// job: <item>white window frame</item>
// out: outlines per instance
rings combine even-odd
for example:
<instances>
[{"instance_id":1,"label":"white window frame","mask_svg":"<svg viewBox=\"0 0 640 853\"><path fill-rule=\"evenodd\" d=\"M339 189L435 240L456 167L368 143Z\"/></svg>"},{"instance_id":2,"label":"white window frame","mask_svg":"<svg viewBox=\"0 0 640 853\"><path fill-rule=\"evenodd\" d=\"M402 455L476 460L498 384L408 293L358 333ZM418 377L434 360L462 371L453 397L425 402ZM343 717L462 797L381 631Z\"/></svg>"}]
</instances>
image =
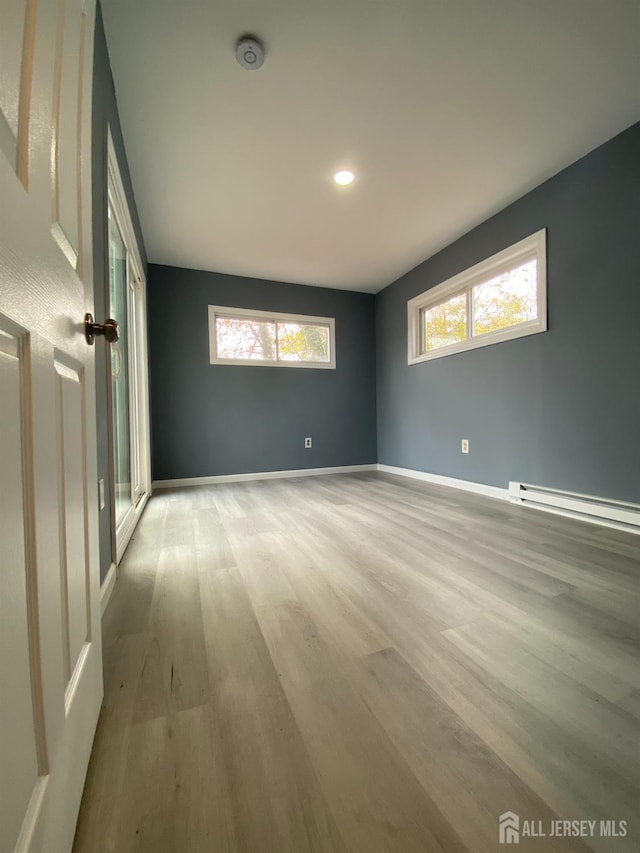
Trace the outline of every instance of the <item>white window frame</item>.
<instances>
[{"instance_id":1,"label":"white window frame","mask_svg":"<svg viewBox=\"0 0 640 853\"><path fill-rule=\"evenodd\" d=\"M546 233L546 228L541 230L408 301L407 306L408 328L408 364L415 364L521 337L547 331ZM519 323L509 327L475 336L473 332L473 305L472 292L474 287L533 259L537 260L537 319ZM424 310L438 305L457 295L467 293L467 339L430 351L424 351L422 321Z\"/></svg>"},{"instance_id":2,"label":"white window frame","mask_svg":"<svg viewBox=\"0 0 640 853\"><path fill-rule=\"evenodd\" d=\"M322 369L336 369L335 318L293 314L289 314L224 306L213 306L208 306L209 320L210 363L218 365L234 365L248 367L272 367ZM234 359L218 357L217 350L216 321L217 317L234 318L249 320L300 324L326 327L329 331L329 362L323 362L278 360Z\"/></svg>"},{"instance_id":3,"label":"white window frame","mask_svg":"<svg viewBox=\"0 0 640 853\"><path fill-rule=\"evenodd\" d=\"M132 367L129 384L131 492L132 506L117 526L115 520L115 507L112 412L110 412L110 446L112 528L115 541L115 563L119 564L151 493L150 425L148 375L148 346L146 326L147 309L146 300L146 282L143 263L128 205L110 125L107 132L107 210L111 211L123 239L127 255L128 303L129 318L135 317L135 325L130 323L128 345L129 363ZM108 365L111 370L111 361L109 357Z\"/></svg>"}]
</instances>

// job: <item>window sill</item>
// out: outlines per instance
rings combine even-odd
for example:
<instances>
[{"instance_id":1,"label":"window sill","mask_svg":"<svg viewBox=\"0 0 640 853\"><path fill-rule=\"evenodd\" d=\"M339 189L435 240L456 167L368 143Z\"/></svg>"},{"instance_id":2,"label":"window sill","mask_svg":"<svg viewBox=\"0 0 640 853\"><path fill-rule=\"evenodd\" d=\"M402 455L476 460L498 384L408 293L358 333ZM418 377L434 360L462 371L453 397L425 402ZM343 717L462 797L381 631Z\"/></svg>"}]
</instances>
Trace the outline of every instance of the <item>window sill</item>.
<instances>
[{"instance_id":1,"label":"window sill","mask_svg":"<svg viewBox=\"0 0 640 853\"><path fill-rule=\"evenodd\" d=\"M547 323L536 320L529 323L492 333L481 335L456 344L416 356L408 359L408 365L416 364L483 347L536 334L547 331Z\"/></svg>"}]
</instances>

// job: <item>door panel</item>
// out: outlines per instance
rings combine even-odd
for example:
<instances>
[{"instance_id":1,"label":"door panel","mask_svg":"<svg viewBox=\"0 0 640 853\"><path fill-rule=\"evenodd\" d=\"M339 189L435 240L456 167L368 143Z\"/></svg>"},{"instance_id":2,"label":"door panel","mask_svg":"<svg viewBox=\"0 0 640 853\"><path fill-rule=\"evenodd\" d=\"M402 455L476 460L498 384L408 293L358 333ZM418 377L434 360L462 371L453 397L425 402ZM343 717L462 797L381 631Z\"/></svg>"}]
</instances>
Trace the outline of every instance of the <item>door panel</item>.
<instances>
[{"instance_id":1,"label":"door panel","mask_svg":"<svg viewBox=\"0 0 640 853\"><path fill-rule=\"evenodd\" d=\"M35 741L29 641L30 637L27 589L27 561L23 515L25 495L23 477L25 458L22 431L23 382L25 377L23 341L19 335L7 331L7 318L0 318L0 433L3 445L3 473L0 488L0 540L2 544L2 594L0 598L0 649L5 651L0 657L0 720L12 731L12 737L0 740L0 766L5 767L12 782L12 797L0 796L0 825L7 826L10 835L16 839L38 776L38 761Z\"/></svg>"},{"instance_id":2,"label":"door panel","mask_svg":"<svg viewBox=\"0 0 640 853\"><path fill-rule=\"evenodd\" d=\"M26 183L28 160L28 136L31 105L31 87L33 68L33 56L35 32L35 15L37 0L4 0L2 7L2 24L3 28L0 55L0 149L23 183Z\"/></svg>"},{"instance_id":3,"label":"door panel","mask_svg":"<svg viewBox=\"0 0 640 853\"><path fill-rule=\"evenodd\" d=\"M68 682L78 662L84 643L88 639L87 568L85 556L87 547L84 524L80 523L85 517L84 459L80 450L84 446L83 425L84 391L82 369L74 368L62 362L58 353L55 364L57 379L57 417L59 449L60 516L61 522L61 569L62 603L64 620L63 655L65 662L65 675Z\"/></svg>"},{"instance_id":4,"label":"door panel","mask_svg":"<svg viewBox=\"0 0 640 853\"><path fill-rule=\"evenodd\" d=\"M0 106L0 147L11 164L16 168L16 158L21 88L22 60L22 52L27 4L26 0L4 0L2 8L2 25L6 35L2 40L2 50L0 54Z\"/></svg>"},{"instance_id":5,"label":"door panel","mask_svg":"<svg viewBox=\"0 0 640 853\"><path fill-rule=\"evenodd\" d=\"M94 367L93 350L84 341L82 319L93 306L90 205L91 119L91 85L94 9L93 0L4 0L0 30L0 424L2 439L0 443L0 684L0 853L67 853L70 849L102 693L97 525Z\"/></svg>"},{"instance_id":6,"label":"door panel","mask_svg":"<svg viewBox=\"0 0 640 853\"><path fill-rule=\"evenodd\" d=\"M70 264L80 270L80 227L82 212L82 200L79 194L80 166L80 132L86 20L81 0L67 0L59 5L54 83L53 174L54 215L52 232Z\"/></svg>"},{"instance_id":7,"label":"door panel","mask_svg":"<svg viewBox=\"0 0 640 853\"><path fill-rule=\"evenodd\" d=\"M15 144L18 130L18 121L21 67L22 63L22 45L24 35L26 0L5 0L2 9L3 25L8 35L6 47L3 40L3 51L0 55L0 79L6 82L0 97L0 108Z\"/></svg>"}]
</instances>

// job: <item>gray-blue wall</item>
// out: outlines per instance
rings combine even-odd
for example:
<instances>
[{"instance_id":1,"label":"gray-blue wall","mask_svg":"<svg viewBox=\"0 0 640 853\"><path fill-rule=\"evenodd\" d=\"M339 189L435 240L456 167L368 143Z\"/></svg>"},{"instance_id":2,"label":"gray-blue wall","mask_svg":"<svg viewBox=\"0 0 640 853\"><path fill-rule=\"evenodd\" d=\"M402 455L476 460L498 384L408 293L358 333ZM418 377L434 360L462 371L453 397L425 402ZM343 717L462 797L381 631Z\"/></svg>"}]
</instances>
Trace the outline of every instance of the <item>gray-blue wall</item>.
<instances>
[{"instance_id":1,"label":"gray-blue wall","mask_svg":"<svg viewBox=\"0 0 640 853\"><path fill-rule=\"evenodd\" d=\"M379 293L376 297L378 462L504 487L513 480L633 501L640 501L640 124L635 125L532 191ZM545 226L547 230L548 332L415 365L407 365L407 300ZM461 438L470 439L470 455L460 454Z\"/></svg>"},{"instance_id":2,"label":"gray-blue wall","mask_svg":"<svg viewBox=\"0 0 640 853\"><path fill-rule=\"evenodd\" d=\"M144 262L146 261L144 244L138 218L120 125L113 81L101 12L98 3L95 28L92 121L92 190L94 293L94 316L99 323L104 321L107 311L108 277L107 214L107 130L110 126L129 208ZM98 477L105 480L105 506L99 515L100 575L104 578L115 555L112 554L110 485L111 471L109 460L109 435L108 384L111 380L105 341L98 339L95 346L96 368L96 398L98 457Z\"/></svg>"},{"instance_id":3,"label":"gray-blue wall","mask_svg":"<svg viewBox=\"0 0 640 853\"><path fill-rule=\"evenodd\" d=\"M148 271L148 292L153 461L154 480L372 463L376 461L375 366L375 328L373 295L260 280L149 264ZM335 317L337 365L336 370L224 365L209 364L208 304ZM304 449L304 437L312 436L313 449Z\"/></svg>"}]
</instances>

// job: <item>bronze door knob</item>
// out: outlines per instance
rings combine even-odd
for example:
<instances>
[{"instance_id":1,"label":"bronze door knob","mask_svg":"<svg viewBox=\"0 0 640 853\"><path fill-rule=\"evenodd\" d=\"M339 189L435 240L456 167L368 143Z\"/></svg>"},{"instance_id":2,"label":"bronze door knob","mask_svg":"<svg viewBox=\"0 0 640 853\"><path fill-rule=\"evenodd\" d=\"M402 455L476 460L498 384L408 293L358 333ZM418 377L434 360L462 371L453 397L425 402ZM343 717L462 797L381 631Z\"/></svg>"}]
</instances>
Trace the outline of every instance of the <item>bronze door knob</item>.
<instances>
[{"instance_id":1,"label":"bronze door knob","mask_svg":"<svg viewBox=\"0 0 640 853\"><path fill-rule=\"evenodd\" d=\"M92 314L88 312L85 316L85 336L88 344L93 346L96 336L103 336L107 342L112 343L119 339L119 325L117 321L111 318L107 319L104 324L99 324L95 322Z\"/></svg>"}]
</instances>

